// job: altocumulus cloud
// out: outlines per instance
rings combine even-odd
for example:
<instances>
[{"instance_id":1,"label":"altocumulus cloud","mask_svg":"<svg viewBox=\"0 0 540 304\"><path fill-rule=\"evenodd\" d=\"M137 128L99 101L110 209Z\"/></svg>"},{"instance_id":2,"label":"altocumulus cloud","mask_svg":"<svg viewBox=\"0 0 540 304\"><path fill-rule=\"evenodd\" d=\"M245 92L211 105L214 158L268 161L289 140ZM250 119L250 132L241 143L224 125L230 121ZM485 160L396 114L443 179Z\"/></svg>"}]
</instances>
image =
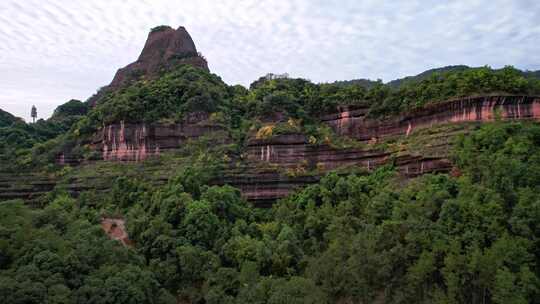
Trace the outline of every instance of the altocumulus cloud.
<instances>
[{"instance_id":1,"label":"altocumulus cloud","mask_svg":"<svg viewBox=\"0 0 540 304\"><path fill-rule=\"evenodd\" d=\"M28 119L30 106L36 104L42 117L48 117L55 107L71 98L86 99L99 87L108 84L117 69L135 60L142 47L149 29L157 25L185 26L193 37L199 50L208 58L211 70L231 84L239 83L246 85L267 72L287 73L319 82L358 78L367 78L388 80L417 73L429 68L453 64L504 66L513 65L522 69L540 69L540 1L477 0L457 1L379 1L342 0L338 1L280 0L217 1L213 0L182 1L166 0L92 0L1 0L0 6L0 108Z\"/></svg>"}]
</instances>

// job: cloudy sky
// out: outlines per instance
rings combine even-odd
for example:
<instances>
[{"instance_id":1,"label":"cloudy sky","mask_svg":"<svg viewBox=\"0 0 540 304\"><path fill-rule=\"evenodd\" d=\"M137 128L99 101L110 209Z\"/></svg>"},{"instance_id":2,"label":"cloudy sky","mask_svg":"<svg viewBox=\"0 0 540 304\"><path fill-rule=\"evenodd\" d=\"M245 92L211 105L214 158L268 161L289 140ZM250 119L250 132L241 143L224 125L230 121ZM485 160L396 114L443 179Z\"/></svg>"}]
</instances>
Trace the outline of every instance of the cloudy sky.
<instances>
[{"instance_id":1,"label":"cloudy sky","mask_svg":"<svg viewBox=\"0 0 540 304\"><path fill-rule=\"evenodd\" d=\"M149 29L157 25L185 26L193 38L199 51L208 59L210 68L228 83L246 85L267 72L284 73L318 82L359 78L390 80L419 73L430 68L454 64L502 66L513 65L521 69L540 70L540 1L534 0L398 1L368 0L248 0L244 1L190 0L0 0L0 108L27 119L32 104L37 105L39 117L48 117L56 106L72 98L85 100L100 87L109 83L117 69L135 60L143 46Z\"/></svg>"}]
</instances>

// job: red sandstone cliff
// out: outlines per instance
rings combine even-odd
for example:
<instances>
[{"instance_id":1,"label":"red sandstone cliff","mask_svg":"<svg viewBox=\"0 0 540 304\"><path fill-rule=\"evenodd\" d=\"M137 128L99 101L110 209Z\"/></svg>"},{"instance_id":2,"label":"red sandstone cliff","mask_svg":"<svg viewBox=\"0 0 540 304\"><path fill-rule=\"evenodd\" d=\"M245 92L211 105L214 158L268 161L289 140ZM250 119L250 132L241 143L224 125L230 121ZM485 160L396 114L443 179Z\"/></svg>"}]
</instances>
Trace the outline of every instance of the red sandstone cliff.
<instances>
[{"instance_id":1,"label":"red sandstone cliff","mask_svg":"<svg viewBox=\"0 0 540 304\"><path fill-rule=\"evenodd\" d=\"M540 97L524 96L484 96L457 99L416 110L397 117L381 120L366 118L366 109L346 109L334 114L321 116L322 122L328 125L339 135L347 136L365 142L399 136L407 136L417 130L448 123L493 121L497 116L504 120L540 119ZM207 122L207 114L195 113L182 123L173 125L119 124L110 125L100 130L93 145L102 149L103 159L137 161L163 150L179 148L184 139L197 137L220 128ZM326 150L336 150L329 147L310 145L302 134L295 135L279 136L268 139L251 139L248 144L248 152L250 161L295 163L300 159L309 159L309 153L318 154L313 159L318 162L330 159L321 153ZM365 158L370 158L369 154L363 153ZM328 169L336 166L329 163Z\"/></svg>"},{"instance_id":2,"label":"red sandstone cliff","mask_svg":"<svg viewBox=\"0 0 540 304\"><path fill-rule=\"evenodd\" d=\"M241 171L231 170L216 183L227 183L240 188L247 199L261 203L271 202L288 194L291 189L318 181L318 176L297 176L283 172L312 171L317 170L320 174L337 168L348 167L359 167L371 170L392 161L405 176L412 176L432 172L449 171L451 167L450 161L445 157L436 157L398 153L382 150L367 144L364 148L335 149L327 145L311 145L303 134L279 135L268 139L253 139L248 140L246 166ZM365 143L392 138L407 136L418 130L451 123L493 121L497 116L501 119L540 119L540 97L522 96L483 96L457 99L424 108L395 117L383 120L368 119L365 115L367 109L345 109L337 113L320 117L322 122L328 125L338 134L354 138ZM196 115L179 124L166 126L157 124L151 125L127 125L122 123L108 126L102 129L95 138L94 147L100 149L104 160L138 161L166 150L179 149L188 138L195 138L212 131L221 130L218 126L206 123L206 117ZM272 166L275 170L260 170L265 166Z\"/></svg>"},{"instance_id":3,"label":"red sandstone cliff","mask_svg":"<svg viewBox=\"0 0 540 304\"><path fill-rule=\"evenodd\" d=\"M303 134L280 135L267 139L248 139L242 167L230 167L214 184L229 184L239 188L247 199L261 206L267 205L287 195L293 189L316 182L325 172L338 168L348 167L370 169L392 162L405 177L434 172L449 172L453 167L447 156L453 135L436 127L444 125L450 126L465 122L482 122L491 121L498 117L503 120L540 120L540 97L526 96L483 96L457 99L424 108L385 120L374 120L366 117L366 109L344 109L336 113L322 116L321 121L334 129L336 133L354 138L366 144L358 148L337 149L325 144L312 146ZM102 159L112 161L139 161L167 150L180 149L186 141L216 131L225 132L220 126L212 123L204 113L193 113L180 123L168 125L160 124L115 124L104 127L95 136L91 145L100 154ZM0 199L17 198L33 199L51 190L56 181L46 178L29 180L30 176L20 176L27 183L13 183L13 177L7 176L0 180ZM428 137L436 139L438 147L433 147L433 142L428 142L429 149L436 149L443 153L416 153L409 150L383 149L372 143L411 137L423 130L430 130ZM70 183L70 191L75 193L95 187L88 184L89 180L78 180ZM102 184L100 189L105 189L110 185ZM223 142L228 140L224 134ZM94 176L97 181L101 176Z\"/></svg>"},{"instance_id":4,"label":"red sandstone cliff","mask_svg":"<svg viewBox=\"0 0 540 304\"><path fill-rule=\"evenodd\" d=\"M518 119L540 119L540 97L528 96L492 95L494 96L480 96L460 98L430 105L404 114L400 116L382 120L366 119L366 109L345 110L335 114L323 116L322 120L334 129L335 133L352 137L362 141L399 135L408 135L418 129L424 128L447 123L470 122L480 122L493 121L497 117L503 120Z\"/></svg>"},{"instance_id":5,"label":"red sandstone cliff","mask_svg":"<svg viewBox=\"0 0 540 304\"><path fill-rule=\"evenodd\" d=\"M209 122L207 113L199 112L188 115L182 122L173 124L126 124L122 122L104 127L96 133L93 139L92 147L97 150L101 151L102 159L110 161L141 161L151 155L158 155L164 151L178 149L189 139L197 138L210 132L223 130L223 127Z\"/></svg>"}]
</instances>

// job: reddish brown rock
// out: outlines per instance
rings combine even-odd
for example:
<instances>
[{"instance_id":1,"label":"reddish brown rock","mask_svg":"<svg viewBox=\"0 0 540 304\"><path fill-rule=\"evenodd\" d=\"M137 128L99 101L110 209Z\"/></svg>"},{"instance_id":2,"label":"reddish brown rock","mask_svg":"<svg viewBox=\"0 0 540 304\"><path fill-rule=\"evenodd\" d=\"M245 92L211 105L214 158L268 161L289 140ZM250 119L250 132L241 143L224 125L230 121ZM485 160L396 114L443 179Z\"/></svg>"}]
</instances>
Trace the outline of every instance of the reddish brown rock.
<instances>
[{"instance_id":1,"label":"reddish brown rock","mask_svg":"<svg viewBox=\"0 0 540 304\"><path fill-rule=\"evenodd\" d=\"M130 240L127 232L125 226L125 220L121 218L103 218L101 221L101 226L103 230L107 235L111 239L121 242L124 246L128 246L132 245L132 241Z\"/></svg>"},{"instance_id":2,"label":"reddish brown rock","mask_svg":"<svg viewBox=\"0 0 540 304\"><path fill-rule=\"evenodd\" d=\"M92 145L95 150L101 151L103 160L116 161L141 161L152 155L158 155L164 151L180 148L187 140L199 137L207 133L223 130L223 128L208 121L208 114L202 113L193 113L186 118L183 122L172 124L126 124L122 122L118 124L109 125L101 129L94 137Z\"/></svg>"},{"instance_id":3,"label":"reddish brown rock","mask_svg":"<svg viewBox=\"0 0 540 304\"><path fill-rule=\"evenodd\" d=\"M144 47L139 57L136 61L117 71L111 83L89 99L90 106L94 106L98 102L105 92L114 91L142 77L149 79L157 76L162 69L169 69L178 65L186 64L208 70L207 60L199 54L191 37L184 27L181 26L176 30L170 27L162 27L158 30L154 30L150 32Z\"/></svg>"},{"instance_id":4,"label":"reddish brown rock","mask_svg":"<svg viewBox=\"0 0 540 304\"><path fill-rule=\"evenodd\" d=\"M332 128L337 134L353 138L372 145L385 138L406 136L418 130L448 123L475 122L493 121L497 116L504 120L514 119L519 120L540 119L540 97L522 96L486 96L457 99L416 110L394 118L379 120L366 118L366 109L343 110L337 113L323 116L321 120ZM102 149L104 160L142 160L150 155L158 154L162 151L179 148L187 138L196 138L211 131L221 130L219 126L207 122L207 114L195 113L179 124L168 125L158 124L112 124L100 130L94 140L94 146ZM248 144L248 159L253 162L262 162L277 163L284 167L294 166L301 160L312 164L323 163L325 168L330 170L345 165L362 163L364 167L369 168L371 163L376 164L388 156L368 150L342 149L337 150L325 145L310 145L303 134L292 134L273 137L269 139L251 139Z\"/></svg>"},{"instance_id":5,"label":"reddish brown rock","mask_svg":"<svg viewBox=\"0 0 540 304\"><path fill-rule=\"evenodd\" d=\"M323 116L321 120L332 128L337 134L354 138L367 144L362 148L336 149L325 144L319 145L311 145L303 134L278 135L268 139L249 139L247 149L247 166L240 171L232 170L220 178L216 183L233 185L241 189L244 196L251 201L266 205L286 195L292 190L317 181L321 174L338 168L359 167L369 171L392 161L404 176L413 177L421 174L437 172L449 172L453 166L445 156L437 157L399 153L395 151L377 149L375 143L390 138L407 136L416 131L434 126L452 123L493 121L497 116L501 119L540 119L540 98L527 96L484 96L453 100L424 108L385 120L374 120L366 117L366 109L343 109L337 113ZM128 125L122 123L108 126L101 130L94 142L94 147L101 150L104 160L137 161L142 160L151 155L158 155L161 151L179 149L188 138L195 138L213 131L220 130L220 127L205 123L206 119L202 113L188 118L184 123L165 126L157 124L149 125L142 124ZM314 175L305 174L309 172L318 172Z\"/></svg>"},{"instance_id":6,"label":"reddish brown rock","mask_svg":"<svg viewBox=\"0 0 540 304\"><path fill-rule=\"evenodd\" d=\"M423 129L456 123L493 121L497 117L503 120L540 120L540 97L524 96L484 96L453 100L413 111L400 116L382 120L374 120L366 117L366 109L343 109L337 113L322 116L321 120L340 134L355 138L365 144L357 148L337 149L325 144L312 146L303 134L278 135L268 139L249 139L242 167L236 168L232 166L213 184L229 184L239 188L247 199L261 206L266 206L285 196L293 190L318 181L326 171L341 168L362 168L369 171L392 162L406 178L434 172L451 172L452 165L447 156L452 135L438 129L428 135L436 139L438 147L429 147L440 149L442 153L413 152L409 150L378 148L378 144L394 138L403 139ZM180 149L186 141L216 131L223 132L223 143L228 140L222 127L212 124L205 113L194 113L178 124L116 124L105 127L97 133L91 146L107 161L139 161L167 150ZM12 182L13 177L6 177L4 184L0 179L0 198L36 198L54 187L54 181L46 180L18 184ZM72 184L69 190L75 193L90 187L82 180ZM69 156L60 155L58 162L71 163ZM460 175L455 169L451 174ZM19 176L21 180L29 177ZM102 185L103 189L111 185Z\"/></svg>"},{"instance_id":7,"label":"reddish brown rock","mask_svg":"<svg viewBox=\"0 0 540 304\"><path fill-rule=\"evenodd\" d=\"M503 120L517 119L521 120L532 119L540 119L540 97L534 96L520 96L496 95L494 96L482 96L461 98L431 105L393 118L382 120L366 119L366 109L343 110L339 113L323 116L322 120L334 129L337 134L349 136L362 141L366 141L393 136L408 135L416 130L446 123L473 122L485 122L492 121L497 117Z\"/></svg>"}]
</instances>

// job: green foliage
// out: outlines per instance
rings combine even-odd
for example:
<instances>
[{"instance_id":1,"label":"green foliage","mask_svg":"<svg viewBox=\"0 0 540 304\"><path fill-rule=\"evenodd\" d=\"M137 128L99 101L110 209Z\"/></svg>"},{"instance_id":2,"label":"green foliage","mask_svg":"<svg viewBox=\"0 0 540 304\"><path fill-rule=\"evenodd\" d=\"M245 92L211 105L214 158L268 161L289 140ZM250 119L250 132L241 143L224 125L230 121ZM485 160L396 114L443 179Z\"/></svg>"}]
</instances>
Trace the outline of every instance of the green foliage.
<instances>
[{"instance_id":1,"label":"green foliage","mask_svg":"<svg viewBox=\"0 0 540 304\"><path fill-rule=\"evenodd\" d=\"M355 84L344 85L340 84L316 84L304 79L278 78L276 79L260 80L250 86L250 90L248 94L241 97L237 103L243 105L249 116L260 116L271 115L275 113L281 113L288 117L297 118L301 118L308 121L327 111L335 111L338 105L345 105L362 104L366 90L363 86Z\"/></svg>"},{"instance_id":2,"label":"green foliage","mask_svg":"<svg viewBox=\"0 0 540 304\"><path fill-rule=\"evenodd\" d=\"M456 65L452 66L447 66L439 68L430 69L419 74L414 76L409 76L399 79L393 80L387 83L387 85L393 88L398 88L403 85L413 83L417 83L421 81L429 78L435 74L439 74L453 72L460 72L465 70L472 69L470 67L463 65Z\"/></svg>"},{"instance_id":3,"label":"green foliage","mask_svg":"<svg viewBox=\"0 0 540 304\"><path fill-rule=\"evenodd\" d=\"M381 301L388 303L538 303L539 293L540 201L536 169L540 163L540 130L537 124L496 122L459 139L453 154L462 176L426 175L401 186L391 166L370 173L342 175L334 173L278 202L269 210L258 210L249 205L234 187L208 185L220 171L210 155L183 167L165 185L155 186L138 179L123 177L116 180L112 189L101 197L85 193L75 200L60 190L51 194L46 208L32 210L17 201L0 203L0 300L4 303L76 302L108 303L112 301L122 303L173 303L176 299L194 303L331 303L340 302L369 303ZM107 239L96 224L102 214L125 215L127 230L134 246L129 249Z\"/></svg>"},{"instance_id":4,"label":"green foliage","mask_svg":"<svg viewBox=\"0 0 540 304\"><path fill-rule=\"evenodd\" d=\"M58 107L51 119L30 125L14 122L8 127L0 128L0 162L4 170L12 171L19 167L42 167L61 152L76 160L88 160L95 157L84 146L98 129L106 125L123 121L127 123L174 123L189 120L201 113L210 114L207 122L222 127L234 142L236 155L240 155L252 131L262 127L270 120L277 124L272 135L298 133L306 135L313 144L328 144L337 148L356 147L357 143L346 138L340 138L321 125L320 116L326 113L332 113L344 108L365 108L372 117L394 115L430 104L458 97L479 94L540 94L540 80L530 73L520 71L511 67L495 70L488 68L463 68L459 67L429 71L396 87L379 81L367 84L357 81L316 84L304 79L279 77L262 77L251 85L249 90L241 86L228 86L218 76L188 65L180 65L172 69L163 69L161 76L155 79L142 78L128 86L116 91L103 91L100 95L100 102L92 109L87 109L87 104L74 100ZM292 127L288 122L292 120L296 122ZM54 138L50 143L43 143Z\"/></svg>"},{"instance_id":5,"label":"green foliage","mask_svg":"<svg viewBox=\"0 0 540 304\"><path fill-rule=\"evenodd\" d=\"M160 119L171 118L181 120L185 114L193 112L205 112L210 113L215 112L225 105L229 96L226 84L217 76L195 67L184 65L173 71L168 72L156 80L141 80L128 87L107 95L90 113L90 118L94 121L94 125L107 124L120 121L131 122L154 122Z\"/></svg>"},{"instance_id":6,"label":"green foliage","mask_svg":"<svg viewBox=\"0 0 540 304\"><path fill-rule=\"evenodd\" d=\"M64 196L59 196L42 210L31 210L20 201L7 201L0 203L0 302L5 303L162 303L162 299L171 298L170 294L161 288L152 273L140 258L119 244L106 238L99 226L91 223L80 212L80 205L74 200Z\"/></svg>"},{"instance_id":7,"label":"green foliage","mask_svg":"<svg viewBox=\"0 0 540 304\"><path fill-rule=\"evenodd\" d=\"M390 90L388 86L386 91L373 102L370 103L370 114L374 116L380 116L396 114L402 112L421 107L425 105L442 101L457 97L487 94L536 94L540 93L540 80L533 78L524 77L523 72L509 66L499 70L494 70L488 67L460 70L462 69L440 73L431 73L430 76L418 82L406 82L397 88L397 90Z\"/></svg>"},{"instance_id":8,"label":"green foliage","mask_svg":"<svg viewBox=\"0 0 540 304\"><path fill-rule=\"evenodd\" d=\"M58 120L59 119L68 117L73 116L81 116L85 115L88 111L88 104L82 102L78 100L73 99L57 107L52 115L52 119Z\"/></svg>"},{"instance_id":9,"label":"green foliage","mask_svg":"<svg viewBox=\"0 0 540 304\"><path fill-rule=\"evenodd\" d=\"M245 106L246 110L250 115L263 116L279 112L294 118L303 118L306 122L322 113L335 112L338 106L356 106L369 107L369 115L376 116L394 115L404 111L408 111L425 105L458 97L482 94L500 93L515 94L540 94L540 81L533 77L526 77L527 74L512 67L495 70L488 67L476 68L469 68L462 66L456 66L427 71L413 79L406 79L398 83L394 82L385 85L380 82L373 82L368 86L355 82L339 82L328 84L315 84L303 79L280 78L274 79L261 78L252 84L248 94L242 96L239 103Z\"/></svg>"},{"instance_id":10,"label":"green foliage","mask_svg":"<svg viewBox=\"0 0 540 304\"><path fill-rule=\"evenodd\" d=\"M21 120L9 113L0 109L0 128L7 127L16 122Z\"/></svg>"},{"instance_id":11,"label":"green foliage","mask_svg":"<svg viewBox=\"0 0 540 304\"><path fill-rule=\"evenodd\" d=\"M537 218L540 214L534 169L539 161L534 155L540 144L536 137L538 126L533 124L495 124L484 127L459 142L455 155L463 175L459 179L443 175L428 175L415 180L402 189L395 186L392 168L385 168L368 175L341 176L333 174L276 204L268 216L261 216L243 202L237 191L229 187L189 186L191 178L198 175L197 170L186 170L164 188L154 193L150 202L140 201L129 213L130 231L141 253L154 264L159 281L171 291L178 290L183 299L213 303L289 303L293 302L328 303L339 301L371 302L383 299L389 303L535 303L539 290L538 257L539 247ZM488 165L505 156L505 161L518 160L527 165L506 168ZM182 271L186 259L199 266L202 272ZM499 174L510 179L501 184Z\"/></svg>"},{"instance_id":12,"label":"green foliage","mask_svg":"<svg viewBox=\"0 0 540 304\"><path fill-rule=\"evenodd\" d=\"M540 138L540 126L532 124L510 123L506 124L498 122L484 127L470 136L463 136L457 141L458 149L455 154L456 162L467 170L468 175L476 182L484 184L500 193L508 204L507 208L511 208L518 202L519 192L529 188L535 191L540 183L540 176L538 172L540 161L540 152L539 148Z\"/></svg>"},{"instance_id":13,"label":"green foliage","mask_svg":"<svg viewBox=\"0 0 540 304\"><path fill-rule=\"evenodd\" d=\"M166 25L158 25L160 26L153 27L150 32L152 33L157 32L164 31L169 29L173 29L170 26Z\"/></svg>"},{"instance_id":14,"label":"green foliage","mask_svg":"<svg viewBox=\"0 0 540 304\"><path fill-rule=\"evenodd\" d=\"M74 152L82 153L83 146L76 147L78 143L77 134L69 132L74 125L80 125L80 121L84 116L87 110L87 105L77 100L72 100L62 105L58 106L51 118L47 120L40 119L34 123L28 124L18 118L6 127L0 127L0 168L3 171L15 171L25 169L50 163L54 163L54 160L58 153L75 148Z\"/></svg>"},{"instance_id":15,"label":"green foliage","mask_svg":"<svg viewBox=\"0 0 540 304\"><path fill-rule=\"evenodd\" d=\"M85 193L75 200L59 190L51 193L43 209L31 210L18 201L0 202L0 303L173 303L180 300L195 303L367 303L383 301L387 303L539 303L540 201L540 127L535 124L493 123L458 139L453 156L462 176L427 175L402 184L391 167L381 168L372 173L340 174L336 172L276 203L271 210L256 210L242 198L237 188L211 185L231 158L241 159L248 136L257 133L260 137L303 133L313 145L324 144L340 148L357 147L357 142L335 135L330 128L320 125L319 115L344 107L369 109L370 116L393 115L454 97L490 93L532 94L540 92L538 80L510 67L499 70L485 68L456 70L430 74L417 81L406 81L396 89L379 81L366 86L362 82L315 84L305 79L261 78L247 89L241 86L227 86L218 76L186 65L152 80L143 79L117 92L108 92L98 105L87 112L86 104L73 100L59 107L51 119L30 124L8 118L0 130L1 169L6 171L52 163L57 155L66 151L83 159L88 152L83 144L101 126L117 122L177 123L200 111L209 114L208 122L224 127L223 131L186 142L179 154L190 165L169 166L177 174L161 186L127 174L115 180L109 192L98 194ZM97 224L102 215L124 216L132 245L131 249L107 239ZM68 178L74 173L67 169L57 173ZM215 144L230 136L234 144Z\"/></svg>"}]
</instances>

